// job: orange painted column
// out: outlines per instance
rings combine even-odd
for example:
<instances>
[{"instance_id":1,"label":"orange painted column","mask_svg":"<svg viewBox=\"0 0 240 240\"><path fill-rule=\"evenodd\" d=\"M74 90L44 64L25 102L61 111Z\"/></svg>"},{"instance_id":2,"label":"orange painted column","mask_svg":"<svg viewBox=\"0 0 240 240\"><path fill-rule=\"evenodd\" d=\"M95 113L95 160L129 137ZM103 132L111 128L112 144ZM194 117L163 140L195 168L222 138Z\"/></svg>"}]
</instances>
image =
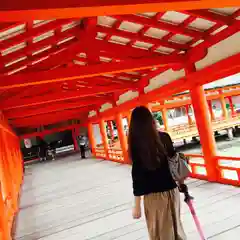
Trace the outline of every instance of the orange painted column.
<instances>
[{"instance_id":1,"label":"orange painted column","mask_svg":"<svg viewBox=\"0 0 240 240\"><path fill-rule=\"evenodd\" d=\"M90 123L88 123L88 135L92 151L92 153L95 157L96 156L96 152L95 147L96 149L96 143L93 132L93 125Z\"/></svg>"},{"instance_id":2,"label":"orange painted column","mask_svg":"<svg viewBox=\"0 0 240 240\"><path fill-rule=\"evenodd\" d=\"M190 125L194 124L193 123L191 116L189 114L190 105L186 105L185 107L187 116L188 118L188 124Z\"/></svg>"},{"instance_id":3,"label":"orange painted column","mask_svg":"<svg viewBox=\"0 0 240 240\"><path fill-rule=\"evenodd\" d=\"M124 131L123 122L123 118L121 113L118 113L116 116L116 121L118 133L119 141L120 141L121 147L123 154L123 159L124 163L129 163L128 150L127 138L125 133Z\"/></svg>"},{"instance_id":4,"label":"orange painted column","mask_svg":"<svg viewBox=\"0 0 240 240\"><path fill-rule=\"evenodd\" d=\"M232 97L233 96L229 96L228 98L231 111L231 115L232 117L236 114L235 111L233 102Z\"/></svg>"},{"instance_id":5,"label":"orange painted column","mask_svg":"<svg viewBox=\"0 0 240 240\"><path fill-rule=\"evenodd\" d=\"M215 115L213 111L212 105L212 101L210 100L206 101L208 102L208 106L211 118L211 121L215 121L216 117L215 119Z\"/></svg>"},{"instance_id":6,"label":"orange painted column","mask_svg":"<svg viewBox=\"0 0 240 240\"><path fill-rule=\"evenodd\" d=\"M168 110L165 108L164 108L161 110L162 114L163 122L165 129L166 133L167 132L169 131L168 122Z\"/></svg>"},{"instance_id":7,"label":"orange painted column","mask_svg":"<svg viewBox=\"0 0 240 240\"><path fill-rule=\"evenodd\" d=\"M151 107L150 103L145 104L143 105L151 111Z\"/></svg>"},{"instance_id":8,"label":"orange painted column","mask_svg":"<svg viewBox=\"0 0 240 240\"><path fill-rule=\"evenodd\" d=\"M228 117L228 112L226 106L226 102L224 96L221 95L220 97L220 101L222 110L222 115L224 119L227 119ZM219 91L219 94L222 94L222 91Z\"/></svg>"},{"instance_id":9,"label":"orange painted column","mask_svg":"<svg viewBox=\"0 0 240 240\"><path fill-rule=\"evenodd\" d=\"M76 129L72 129L72 135L74 147L74 151L79 151L80 149L79 150L79 145L77 141L77 136Z\"/></svg>"},{"instance_id":10,"label":"orange painted column","mask_svg":"<svg viewBox=\"0 0 240 240\"><path fill-rule=\"evenodd\" d=\"M3 190L1 186L1 182L0 185L0 239L4 239L9 240L11 239L8 233L10 232L8 228L7 222L7 218L5 206L3 198L3 193L2 195Z\"/></svg>"},{"instance_id":11,"label":"orange painted column","mask_svg":"<svg viewBox=\"0 0 240 240\"><path fill-rule=\"evenodd\" d=\"M131 117L131 113L130 112L126 114L126 116L128 124L128 129L130 127Z\"/></svg>"},{"instance_id":12,"label":"orange painted column","mask_svg":"<svg viewBox=\"0 0 240 240\"><path fill-rule=\"evenodd\" d=\"M106 130L105 123L106 122L102 119L100 119L99 125L100 127L100 131L102 139L104 149L106 157L106 159L109 159L108 148L109 150L108 141Z\"/></svg>"},{"instance_id":13,"label":"orange painted column","mask_svg":"<svg viewBox=\"0 0 240 240\"><path fill-rule=\"evenodd\" d=\"M202 147L202 149L205 161L208 178L209 181L216 181L218 178L217 163L215 159L216 155L216 144L215 139L213 133L210 117L209 115L207 102L203 87L201 86L197 86L190 90L191 97L192 99L192 103L194 110L196 122L199 134Z\"/></svg>"},{"instance_id":14,"label":"orange painted column","mask_svg":"<svg viewBox=\"0 0 240 240\"><path fill-rule=\"evenodd\" d=\"M110 131L111 140L113 141L114 139L114 132L113 125L112 121L107 121L107 124Z\"/></svg>"}]
</instances>

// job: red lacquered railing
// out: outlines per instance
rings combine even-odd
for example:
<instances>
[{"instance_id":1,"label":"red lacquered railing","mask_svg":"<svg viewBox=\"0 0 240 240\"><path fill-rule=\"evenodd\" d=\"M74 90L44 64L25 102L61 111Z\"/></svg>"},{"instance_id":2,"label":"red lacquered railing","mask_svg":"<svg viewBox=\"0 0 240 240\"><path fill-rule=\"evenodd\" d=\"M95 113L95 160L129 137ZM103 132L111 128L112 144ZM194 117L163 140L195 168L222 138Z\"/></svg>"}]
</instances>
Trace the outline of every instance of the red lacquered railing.
<instances>
[{"instance_id":1,"label":"red lacquered railing","mask_svg":"<svg viewBox=\"0 0 240 240\"><path fill-rule=\"evenodd\" d=\"M109 148L108 151L108 155L109 159L113 161L122 163L124 162L123 153L121 149L120 148L118 149Z\"/></svg>"},{"instance_id":2,"label":"red lacquered railing","mask_svg":"<svg viewBox=\"0 0 240 240\"><path fill-rule=\"evenodd\" d=\"M240 157L233 157L217 156L216 158L217 166L219 173L219 182L226 184L232 184L230 185L240 186Z\"/></svg>"},{"instance_id":3,"label":"red lacquered railing","mask_svg":"<svg viewBox=\"0 0 240 240\"><path fill-rule=\"evenodd\" d=\"M240 186L240 157L232 157L220 156L216 156L215 163L216 161L216 167L218 171L218 177L217 182L225 184L229 184L237 186ZM190 159L189 164L191 168L192 172L192 177L197 178L204 179L208 179L206 167L203 155L191 154L186 154Z\"/></svg>"},{"instance_id":4,"label":"red lacquered railing","mask_svg":"<svg viewBox=\"0 0 240 240\"><path fill-rule=\"evenodd\" d=\"M240 186L240 157L234 157L216 156L216 159L213 160L216 162L216 168L218 171L218 177L216 181L220 183L227 184L235 185L236 186ZM207 171L205 163L204 156L199 154L187 154L185 155L189 157L189 165L192 171L191 176L191 177L205 180L209 180L208 179ZM122 150L119 148L109 148L106 154L103 148L95 148L96 157L110 160L116 162L122 163L124 162Z\"/></svg>"},{"instance_id":5,"label":"red lacquered railing","mask_svg":"<svg viewBox=\"0 0 240 240\"><path fill-rule=\"evenodd\" d=\"M188 158L189 156L189 165L191 169L192 173L191 172L191 177L196 178L207 180L207 172L204 160L204 156L199 154L185 154Z\"/></svg>"}]
</instances>

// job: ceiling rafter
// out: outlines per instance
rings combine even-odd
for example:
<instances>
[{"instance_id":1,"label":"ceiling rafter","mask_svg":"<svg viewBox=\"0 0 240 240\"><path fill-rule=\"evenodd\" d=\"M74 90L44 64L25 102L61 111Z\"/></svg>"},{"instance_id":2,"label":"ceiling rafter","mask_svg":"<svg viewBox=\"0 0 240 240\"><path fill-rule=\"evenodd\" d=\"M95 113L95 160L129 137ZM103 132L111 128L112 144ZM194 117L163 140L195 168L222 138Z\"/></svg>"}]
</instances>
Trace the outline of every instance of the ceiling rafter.
<instances>
[{"instance_id":1,"label":"ceiling rafter","mask_svg":"<svg viewBox=\"0 0 240 240\"><path fill-rule=\"evenodd\" d=\"M0 43L0 51L2 51L20 43L41 35L45 33L56 29L61 26L72 22L74 20L72 19L62 19L64 20L59 20L51 21L51 22L35 28L33 28L30 30L25 32L18 35L13 38L6 40Z\"/></svg>"},{"instance_id":2,"label":"ceiling rafter","mask_svg":"<svg viewBox=\"0 0 240 240\"><path fill-rule=\"evenodd\" d=\"M66 110L79 110L83 111L88 110L96 105L100 105L104 103L104 99L94 99L90 102L91 101L86 102L80 101L69 102L55 103L55 104L39 106L37 109L36 107L32 108L16 109L4 112L5 116L9 119L16 119L45 114L49 113L53 113L62 111L63 112Z\"/></svg>"},{"instance_id":3,"label":"ceiling rafter","mask_svg":"<svg viewBox=\"0 0 240 240\"><path fill-rule=\"evenodd\" d=\"M55 94L41 96L22 99L16 102L15 101L11 101L1 102L1 109L5 109L5 110L23 107L32 106L37 106L43 104L49 104L55 102L61 101L70 100L92 96L92 97L96 96L100 97L104 97L104 95L111 93L115 91L122 91L120 90L126 91L130 89L123 86L113 88L109 87L100 87L93 89L85 89L72 91L64 91L53 93Z\"/></svg>"},{"instance_id":4,"label":"ceiling rafter","mask_svg":"<svg viewBox=\"0 0 240 240\"><path fill-rule=\"evenodd\" d=\"M73 28L66 31L65 31L58 35L49 36L49 37L40 41L27 46L24 48L14 52L10 53L5 56L1 56L0 59L0 65L1 67L5 65L7 63L11 62L27 55L31 55L35 52L39 51L49 46L51 46L63 40L71 37L76 35L77 34L79 29L76 27Z\"/></svg>"},{"instance_id":5,"label":"ceiling rafter","mask_svg":"<svg viewBox=\"0 0 240 240\"><path fill-rule=\"evenodd\" d=\"M71 110L67 110L58 112L48 113L40 115L27 117L19 119L13 119L9 121L13 126L20 127L29 126L33 126L37 127L41 125L52 124L64 121L71 120L76 119L74 120L79 120L82 118L87 116L89 109L84 110L86 111L81 111L81 109L75 109Z\"/></svg>"},{"instance_id":6,"label":"ceiling rafter","mask_svg":"<svg viewBox=\"0 0 240 240\"><path fill-rule=\"evenodd\" d=\"M154 67L166 66L167 65L171 66L176 65L182 65L186 59L184 56L158 56L160 57L147 58L143 58L138 61L129 60L124 62L120 64L119 63L99 64L80 67L73 67L66 69L65 68L48 71L40 72L38 74L34 73L24 74L19 74L15 76L8 76L0 77L0 90L9 89L19 87L35 85L51 83L55 82L59 82L75 80L79 79L90 78L101 75L111 73L127 72L134 71L140 69L150 69Z\"/></svg>"},{"instance_id":7,"label":"ceiling rafter","mask_svg":"<svg viewBox=\"0 0 240 240\"><path fill-rule=\"evenodd\" d=\"M181 44L170 42L163 40L150 37L142 35L140 35L137 33L130 32L124 31L117 29L110 28L102 26L97 26L96 29L96 31L102 32L107 34L111 36L113 35L122 37L130 39L136 41L141 41L149 43L160 46L160 45L165 47L170 48L176 49L182 51L180 50L185 50L189 47L188 46L187 44Z\"/></svg>"},{"instance_id":8,"label":"ceiling rafter","mask_svg":"<svg viewBox=\"0 0 240 240\"><path fill-rule=\"evenodd\" d=\"M172 32L176 34L181 34L192 37L199 37L203 34L199 31L193 30L194 29L189 29L181 27L165 22L161 21L161 22L153 18L147 18L142 16L136 15L117 15L119 16L114 16L115 18L120 20L123 21L127 21L136 23L141 24L145 26L161 29L167 31Z\"/></svg>"}]
</instances>

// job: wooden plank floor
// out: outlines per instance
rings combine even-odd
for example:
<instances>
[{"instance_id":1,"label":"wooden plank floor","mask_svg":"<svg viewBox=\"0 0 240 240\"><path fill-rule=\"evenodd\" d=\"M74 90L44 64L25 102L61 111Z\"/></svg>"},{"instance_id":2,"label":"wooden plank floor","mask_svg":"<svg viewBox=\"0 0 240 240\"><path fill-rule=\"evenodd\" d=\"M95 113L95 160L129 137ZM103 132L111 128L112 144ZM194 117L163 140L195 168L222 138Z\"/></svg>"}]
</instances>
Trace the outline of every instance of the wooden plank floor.
<instances>
[{"instance_id":1,"label":"wooden plank floor","mask_svg":"<svg viewBox=\"0 0 240 240\"><path fill-rule=\"evenodd\" d=\"M130 172L130 166L122 165L106 161L94 160L91 159L81 160L78 155L72 155L46 164L41 163L29 166L26 170L26 175L22 193L20 212L18 217L16 234L15 239L20 240L34 240L38 239L45 240L108 240L112 239L123 240L148 240L146 227L143 219L139 221L135 221L131 218L132 194ZM208 239L218 240L233 239L239 239L240 229L240 189L230 186L214 184L202 181L191 179L188 184L191 191L195 197L195 205L200 219ZM182 215L188 239L195 240L199 239L197 234L190 214L184 202L182 205Z\"/></svg>"}]
</instances>

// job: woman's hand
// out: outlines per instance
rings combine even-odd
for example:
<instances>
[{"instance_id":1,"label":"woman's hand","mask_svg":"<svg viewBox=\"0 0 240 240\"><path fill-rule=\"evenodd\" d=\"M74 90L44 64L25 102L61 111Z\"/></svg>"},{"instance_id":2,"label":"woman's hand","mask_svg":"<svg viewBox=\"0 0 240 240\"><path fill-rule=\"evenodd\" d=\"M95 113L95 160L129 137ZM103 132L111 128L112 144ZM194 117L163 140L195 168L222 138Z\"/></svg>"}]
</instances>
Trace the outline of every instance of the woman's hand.
<instances>
[{"instance_id":1,"label":"woman's hand","mask_svg":"<svg viewBox=\"0 0 240 240\"><path fill-rule=\"evenodd\" d=\"M141 217L141 207L135 207L137 206L133 207L132 213L133 219L140 219Z\"/></svg>"}]
</instances>

